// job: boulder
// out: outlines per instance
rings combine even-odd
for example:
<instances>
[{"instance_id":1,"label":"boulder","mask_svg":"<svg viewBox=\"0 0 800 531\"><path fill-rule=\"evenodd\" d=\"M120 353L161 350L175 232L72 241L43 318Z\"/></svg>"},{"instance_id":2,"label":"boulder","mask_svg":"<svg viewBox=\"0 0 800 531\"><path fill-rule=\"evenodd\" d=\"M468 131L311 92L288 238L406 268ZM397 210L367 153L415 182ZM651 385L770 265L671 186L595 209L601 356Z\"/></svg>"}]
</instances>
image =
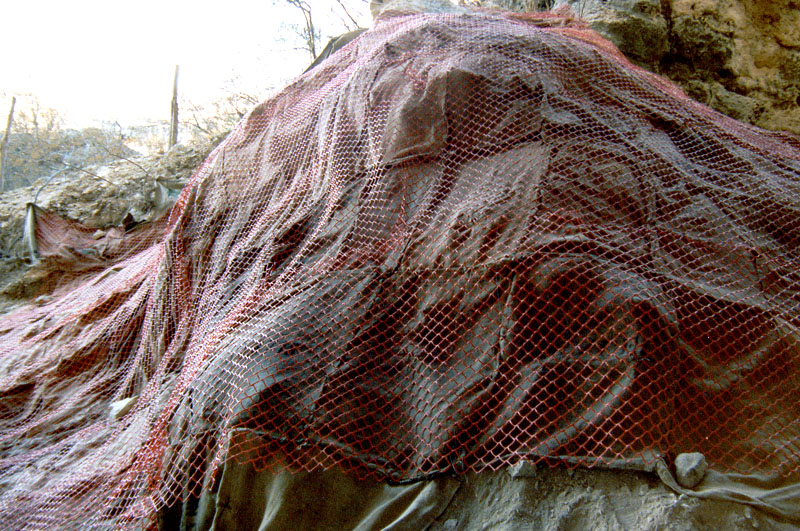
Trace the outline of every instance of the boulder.
<instances>
[{"instance_id":1,"label":"boulder","mask_svg":"<svg viewBox=\"0 0 800 531\"><path fill-rule=\"evenodd\" d=\"M693 488L699 484L704 478L707 470L707 462L705 456L701 453L693 452L691 453L682 453L677 456L675 460L675 467L676 477L680 485L686 488Z\"/></svg>"}]
</instances>

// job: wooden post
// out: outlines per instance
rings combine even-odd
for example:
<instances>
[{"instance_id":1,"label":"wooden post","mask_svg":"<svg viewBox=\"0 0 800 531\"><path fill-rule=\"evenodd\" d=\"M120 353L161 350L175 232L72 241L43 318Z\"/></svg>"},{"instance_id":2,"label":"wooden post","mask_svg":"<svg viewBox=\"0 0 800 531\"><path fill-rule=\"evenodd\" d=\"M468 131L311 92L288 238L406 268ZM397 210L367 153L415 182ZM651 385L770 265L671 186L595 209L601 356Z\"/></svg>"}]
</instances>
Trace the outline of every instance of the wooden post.
<instances>
[{"instance_id":1,"label":"wooden post","mask_svg":"<svg viewBox=\"0 0 800 531\"><path fill-rule=\"evenodd\" d=\"M177 143L178 135L178 82L179 66L176 65L175 69L172 100L171 105L171 112L170 131L168 148L172 148Z\"/></svg>"},{"instance_id":2,"label":"wooden post","mask_svg":"<svg viewBox=\"0 0 800 531\"><path fill-rule=\"evenodd\" d=\"M13 121L13 117L16 100L15 95L12 99L10 110L8 116L5 132L2 142L0 145L0 192L4 191L5 182L4 177L4 165L6 156L7 144Z\"/></svg>"}]
</instances>

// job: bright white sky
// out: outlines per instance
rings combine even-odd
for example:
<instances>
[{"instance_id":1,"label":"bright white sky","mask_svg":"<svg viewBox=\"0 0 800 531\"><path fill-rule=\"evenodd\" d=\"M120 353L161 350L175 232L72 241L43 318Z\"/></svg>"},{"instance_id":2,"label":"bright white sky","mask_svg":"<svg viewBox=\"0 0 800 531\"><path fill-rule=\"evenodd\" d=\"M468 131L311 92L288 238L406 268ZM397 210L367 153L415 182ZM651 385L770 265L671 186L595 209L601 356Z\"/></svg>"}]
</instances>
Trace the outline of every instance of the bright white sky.
<instances>
[{"instance_id":1,"label":"bright white sky","mask_svg":"<svg viewBox=\"0 0 800 531\"><path fill-rule=\"evenodd\" d=\"M151 120L168 120L175 64L180 65L179 90L182 98L201 104L220 96L227 81L238 77L237 86L260 99L303 71L310 62L308 53L292 50L300 45L293 31L284 25L303 23L300 10L286 6L284 0L230 0L213 2L206 0L139 0L128 2L108 0L8 0L3 4L0 41L0 118L4 124L12 95L34 94L43 107L54 107L72 127L85 127L96 121L118 121L124 126L139 125ZM322 31L322 47L329 37L347 31L340 19L341 10L334 0L309 0L315 20ZM346 4L362 25L370 23L368 6L364 0L347 0Z\"/></svg>"}]
</instances>

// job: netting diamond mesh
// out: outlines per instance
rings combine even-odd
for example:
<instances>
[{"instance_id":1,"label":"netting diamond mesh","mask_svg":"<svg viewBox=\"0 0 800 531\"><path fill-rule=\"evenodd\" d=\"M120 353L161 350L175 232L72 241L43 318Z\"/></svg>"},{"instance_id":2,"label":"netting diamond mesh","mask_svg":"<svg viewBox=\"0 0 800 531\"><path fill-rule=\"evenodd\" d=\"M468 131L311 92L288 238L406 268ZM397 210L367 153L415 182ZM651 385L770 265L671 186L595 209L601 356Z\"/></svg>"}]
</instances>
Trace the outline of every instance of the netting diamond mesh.
<instances>
[{"instance_id":1,"label":"netting diamond mesh","mask_svg":"<svg viewBox=\"0 0 800 531\"><path fill-rule=\"evenodd\" d=\"M632 460L651 462L687 451L701 451L717 471L797 473L800 456L800 140L740 124L690 100L675 85L629 64L612 46L578 23L561 16L476 12L387 18L249 114L195 174L169 215L146 232L133 232L93 267L66 271L53 299L3 317L0 333L0 529L147 527L159 511L212 488L222 465L230 458L265 465L280 451L297 470L341 465L354 474L404 482L444 472L497 468L524 459L592 466ZM59 221L48 218L36 235L45 242L79 241L58 235ZM112 402L135 397L132 410L115 420L107 415Z\"/></svg>"}]
</instances>

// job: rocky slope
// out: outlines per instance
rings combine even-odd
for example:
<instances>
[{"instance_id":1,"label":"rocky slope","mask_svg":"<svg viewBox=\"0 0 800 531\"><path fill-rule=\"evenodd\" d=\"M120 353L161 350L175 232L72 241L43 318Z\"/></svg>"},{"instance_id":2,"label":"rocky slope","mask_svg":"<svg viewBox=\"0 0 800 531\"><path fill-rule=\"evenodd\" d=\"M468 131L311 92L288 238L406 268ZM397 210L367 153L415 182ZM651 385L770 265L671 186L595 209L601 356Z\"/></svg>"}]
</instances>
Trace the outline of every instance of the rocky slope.
<instances>
[{"instance_id":1,"label":"rocky slope","mask_svg":"<svg viewBox=\"0 0 800 531\"><path fill-rule=\"evenodd\" d=\"M558 4L569 3L575 12L581 13L594 29L615 43L631 60L676 82L692 97L731 117L768 129L800 134L800 0L559 0Z\"/></svg>"},{"instance_id":2,"label":"rocky slope","mask_svg":"<svg viewBox=\"0 0 800 531\"><path fill-rule=\"evenodd\" d=\"M49 274L28 268L30 257L22 237L27 203L33 203L42 208L101 231L114 227L120 227L124 233L125 227L153 219L177 193L208 154L214 144L199 146L177 146L166 154L127 160L119 160L110 164L90 166L84 169L61 173L52 180L40 179L30 186L19 188L0 194L0 313L48 290L43 284Z\"/></svg>"},{"instance_id":3,"label":"rocky slope","mask_svg":"<svg viewBox=\"0 0 800 531\"><path fill-rule=\"evenodd\" d=\"M165 183L168 188L180 188L209 153L211 146L195 146L189 147L178 145L166 154L127 160L119 160L109 164L90 166L84 169L65 172L51 180L41 179L29 186L8 191L0 195L0 250L5 257L22 257L24 250L20 244L26 204L32 202L42 208L98 229L122 225L127 214L136 222L150 219L157 201L156 182Z\"/></svg>"},{"instance_id":4,"label":"rocky slope","mask_svg":"<svg viewBox=\"0 0 800 531\"><path fill-rule=\"evenodd\" d=\"M751 0L588 0L571 2L596 29L617 44L635 63L671 77L695 98L731 116L770 129L800 133L800 2L788 0L763 1ZM603 471L569 471L556 469L539 471L535 478L520 480L500 472L465 476L461 491L431 528L436 529L721 529L790 529L790 524L743 505L676 496L653 477L638 473ZM0 278L7 285L3 294L15 301L32 293L23 288L37 277L20 278L24 251L20 241L26 203L35 199L40 206L99 229L122 225L128 213L135 221L151 218L157 202L154 181L185 182L210 148L177 149L165 156L90 168L91 173L75 174L0 195L0 244L4 255Z\"/></svg>"}]
</instances>

